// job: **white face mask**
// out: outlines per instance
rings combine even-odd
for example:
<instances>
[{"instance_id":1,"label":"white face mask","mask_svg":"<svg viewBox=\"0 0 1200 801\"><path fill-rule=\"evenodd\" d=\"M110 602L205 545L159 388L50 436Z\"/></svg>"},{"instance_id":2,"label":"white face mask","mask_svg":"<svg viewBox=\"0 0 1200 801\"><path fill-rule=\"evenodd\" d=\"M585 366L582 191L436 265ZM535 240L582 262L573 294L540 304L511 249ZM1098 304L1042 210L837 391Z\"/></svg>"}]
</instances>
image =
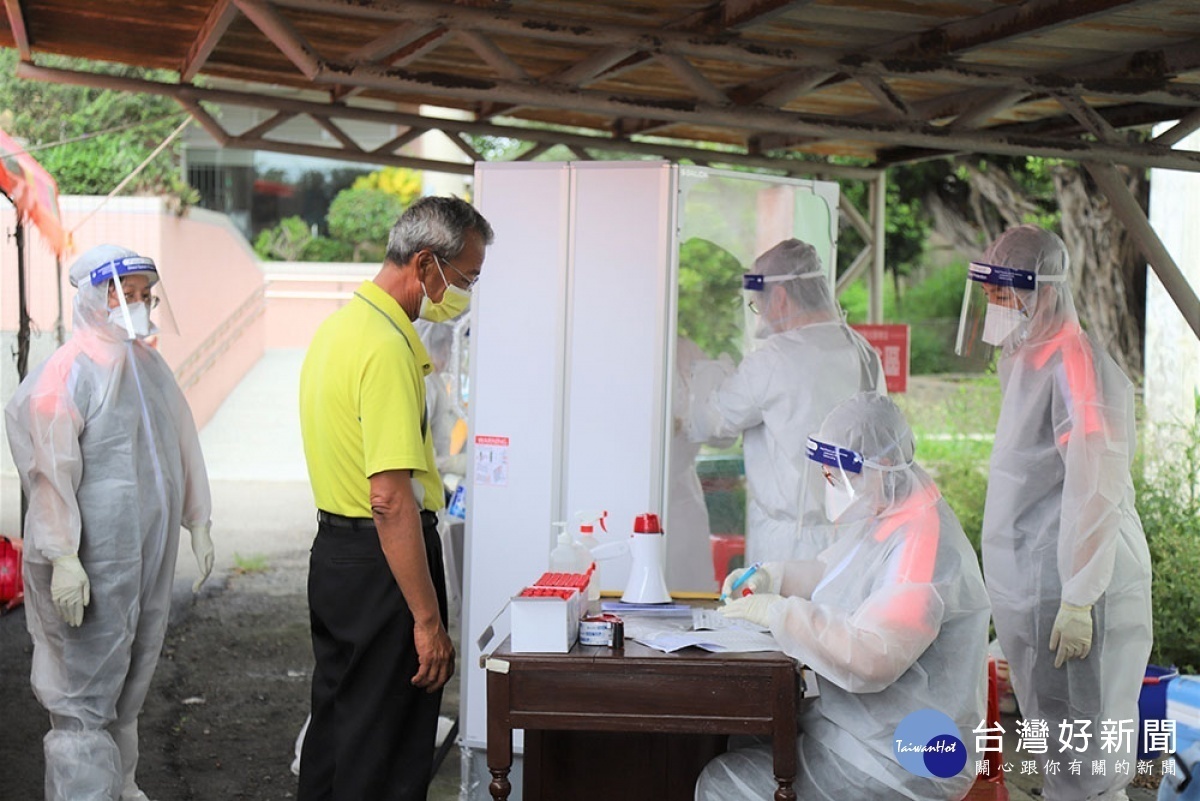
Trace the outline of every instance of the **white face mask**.
<instances>
[{"instance_id":1,"label":"white face mask","mask_svg":"<svg viewBox=\"0 0 1200 801\"><path fill-rule=\"evenodd\" d=\"M1021 310L989 303L987 309L984 324L984 328L981 338L985 343L995 346L1000 346L1024 323L1025 317Z\"/></svg>"},{"instance_id":2,"label":"white face mask","mask_svg":"<svg viewBox=\"0 0 1200 801\"><path fill-rule=\"evenodd\" d=\"M143 338L149 336L153 331L149 315L149 310L146 304L142 302L126 303L126 306L133 329L131 338ZM117 306L109 310L109 321L128 335L129 331L124 314L121 307Z\"/></svg>"},{"instance_id":3,"label":"white face mask","mask_svg":"<svg viewBox=\"0 0 1200 801\"><path fill-rule=\"evenodd\" d=\"M851 505L853 504L857 497L852 488L832 485L827 483L825 487L825 507L826 517L832 522L837 522Z\"/></svg>"}]
</instances>

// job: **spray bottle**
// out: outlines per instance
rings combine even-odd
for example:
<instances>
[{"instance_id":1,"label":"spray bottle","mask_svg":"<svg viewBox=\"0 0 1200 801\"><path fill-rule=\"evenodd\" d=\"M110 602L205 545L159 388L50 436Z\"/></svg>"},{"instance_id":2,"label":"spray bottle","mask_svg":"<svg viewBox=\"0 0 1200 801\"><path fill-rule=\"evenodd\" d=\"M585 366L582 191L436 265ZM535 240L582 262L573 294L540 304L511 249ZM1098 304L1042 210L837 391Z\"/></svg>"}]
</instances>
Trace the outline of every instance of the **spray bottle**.
<instances>
[{"instance_id":1,"label":"spray bottle","mask_svg":"<svg viewBox=\"0 0 1200 801\"><path fill-rule=\"evenodd\" d=\"M550 572L577 573L586 573L592 563L590 552L582 545L575 541L571 534L567 529L568 523L564 521L556 521L551 524L562 529L557 536L557 544L550 554L549 563Z\"/></svg>"},{"instance_id":2,"label":"spray bottle","mask_svg":"<svg viewBox=\"0 0 1200 801\"><path fill-rule=\"evenodd\" d=\"M608 513L604 511L579 512L576 516L579 521L579 537L578 542L588 550L587 560L593 572L588 595L589 602L599 601L601 584L599 563L593 552L600 544L595 534L595 524L599 524L600 528L607 533L605 521Z\"/></svg>"}]
</instances>

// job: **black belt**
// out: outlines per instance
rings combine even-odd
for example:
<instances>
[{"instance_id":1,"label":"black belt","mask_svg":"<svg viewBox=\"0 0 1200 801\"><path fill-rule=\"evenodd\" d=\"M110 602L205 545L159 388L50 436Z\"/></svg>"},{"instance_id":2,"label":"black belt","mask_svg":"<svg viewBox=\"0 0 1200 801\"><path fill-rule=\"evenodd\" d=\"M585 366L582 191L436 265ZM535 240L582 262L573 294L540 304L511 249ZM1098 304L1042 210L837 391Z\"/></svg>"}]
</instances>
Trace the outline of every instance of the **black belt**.
<instances>
[{"instance_id":1,"label":"black belt","mask_svg":"<svg viewBox=\"0 0 1200 801\"><path fill-rule=\"evenodd\" d=\"M318 522L329 526L354 530L375 530L375 523L373 518L364 518L348 517L324 511L318 510ZM436 526L437 522L437 513L427 510L420 510L422 527Z\"/></svg>"}]
</instances>

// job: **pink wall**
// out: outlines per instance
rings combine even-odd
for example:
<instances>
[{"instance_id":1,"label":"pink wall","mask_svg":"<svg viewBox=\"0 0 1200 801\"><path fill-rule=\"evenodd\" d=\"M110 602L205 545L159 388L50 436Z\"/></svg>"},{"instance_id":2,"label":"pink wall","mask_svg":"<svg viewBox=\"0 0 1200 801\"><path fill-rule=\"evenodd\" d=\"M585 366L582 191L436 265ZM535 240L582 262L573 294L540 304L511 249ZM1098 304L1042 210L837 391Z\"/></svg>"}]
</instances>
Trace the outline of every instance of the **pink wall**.
<instances>
[{"instance_id":1,"label":"pink wall","mask_svg":"<svg viewBox=\"0 0 1200 801\"><path fill-rule=\"evenodd\" d=\"M263 354L265 339L263 277L254 254L225 216L193 208L183 218L168 212L159 198L115 198L81 224L102 199L93 197L64 197L61 204L67 229L80 225L73 235L76 255L101 242L122 245L156 260L179 332L161 334L157 345L183 386L199 427L207 423L225 397ZM26 265L29 306L35 329L52 334L57 313L55 262L36 232L27 227ZM18 328L16 248L10 239L0 247L0 327L7 335ZM74 290L66 280L74 254L64 262L62 287L66 328L69 333ZM0 210L0 224L10 231L15 223L11 207Z\"/></svg>"},{"instance_id":2,"label":"pink wall","mask_svg":"<svg viewBox=\"0 0 1200 801\"><path fill-rule=\"evenodd\" d=\"M315 330L326 317L346 303L362 281L372 278L378 271L380 265L347 263L325 264L272 262L263 265L266 282L266 348L306 348Z\"/></svg>"}]
</instances>

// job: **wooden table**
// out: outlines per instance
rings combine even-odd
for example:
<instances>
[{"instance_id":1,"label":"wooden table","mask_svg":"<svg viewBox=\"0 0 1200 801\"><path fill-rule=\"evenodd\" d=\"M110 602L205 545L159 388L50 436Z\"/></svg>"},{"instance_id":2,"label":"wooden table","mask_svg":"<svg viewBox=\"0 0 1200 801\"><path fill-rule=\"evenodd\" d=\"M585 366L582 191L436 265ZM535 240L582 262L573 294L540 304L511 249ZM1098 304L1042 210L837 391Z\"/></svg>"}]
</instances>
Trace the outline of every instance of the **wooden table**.
<instances>
[{"instance_id":1,"label":"wooden table","mask_svg":"<svg viewBox=\"0 0 1200 801\"><path fill-rule=\"evenodd\" d=\"M508 777L513 760L512 729L526 729L526 801L536 798L580 798L584 777L575 776L570 796L545 787L539 774L546 771L538 755L543 741L562 738L540 737L541 732L597 732L655 736L752 734L772 736L777 801L795 801L794 783L797 768L796 715L801 693L794 660L779 652L716 654L691 647L667 654L627 640L623 650L577 645L567 654L511 653L507 639L487 660L488 728L487 760L492 779L488 789L496 801L508 800L511 787ZM615 765L592 752L592 765L601 765L608 781L638 782L621 798L667 797L646 792L646 778L625 761ZM686 799L692 798L692 785L681 788ZM674 785L689 781L684 775L674 775ZM609 744L625 739L608 734ZM530 751L531 736L537 747Z\"/></svg>"}]
</instances>

